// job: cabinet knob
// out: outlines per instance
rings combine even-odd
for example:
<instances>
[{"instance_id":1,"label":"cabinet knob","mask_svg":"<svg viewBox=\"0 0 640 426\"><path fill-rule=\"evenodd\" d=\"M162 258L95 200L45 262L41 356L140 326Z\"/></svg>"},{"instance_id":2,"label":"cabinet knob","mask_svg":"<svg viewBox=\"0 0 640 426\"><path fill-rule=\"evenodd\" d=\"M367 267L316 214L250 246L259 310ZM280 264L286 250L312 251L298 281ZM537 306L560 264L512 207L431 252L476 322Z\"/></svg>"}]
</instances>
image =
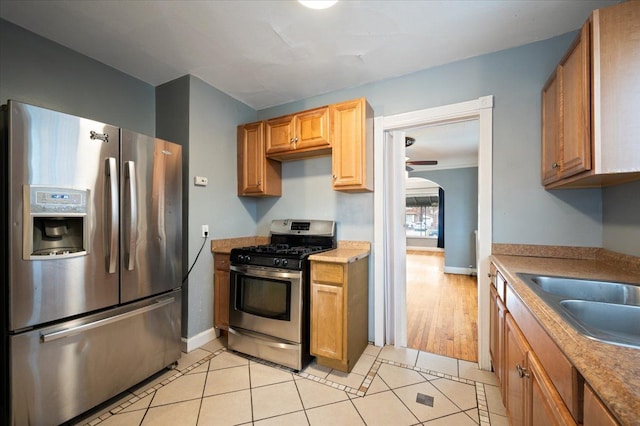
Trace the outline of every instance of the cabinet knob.
<instances>
[{"instance_id":1,"label":"cabinet knob","mask_svg":"<svg viewBox=\"0 0 640 426\"><path fill-rule=\"evenodd\" d=\"M552 166L553 169L557 169L559 166L560 165L556 162L554 162Z\"/></svg>"},{"instance_id":2,"label":"cabinet knob","mask_svg":"<svg viewBox=\"0 0 640 426\"><path fill-rule=\"evenodd\" d=\"M294 139L293 136L290 140L290 144L293 144L294 143Z\"/></svg>"},{"instance_id":3,"label":"cabinet knob","mask_svg":"<svg viewBox=\"0 0 640 426\"><path fill-rule=\"evenodd\" d=\"M488 274L487 272L487 276L490 278L492 278L494 275L493 274L489 272Z\"/></svg>"},{"instance_id":4,"label":"cabinet knob","mask_svg":"<svg viewBox=\"0 0 640 426\"><path fill-rule=\"evenodd\" d=\"M258 186L261 186L261 182L260 179L257 183Z\"/></svg>"},{"instance_id":5,"label":"cabinet knob","mask_svg":"<svg viewBox=\"0 0 640 426\"><path fill-rule=\"evenodd\" d=\"M294 143L297 143L298 142L298 138L296 136L294 139Z\"/></svg>"},{"instance_id":6,"label":"cabinet knob","mask_svg":"<svg viewBox=\"0 0 640 426\"><path fill-rule=\"evenodd\" d=\"M335 174L333 175L332 176L333 180L337 180L337 176Z\"/></svg>"},{"instance_id":7,"label":"cabinet knob","mask_svg":"<svg viewBox=\"0 0 640 426\"><path fill-rule=\"evenodd\" d=\"M519 377L522 378L526 377L527 378L529 377L529 373L528 373L527 369L520 366L518 362L516 365L516 370Z\"/></svg>"}]
</instances>

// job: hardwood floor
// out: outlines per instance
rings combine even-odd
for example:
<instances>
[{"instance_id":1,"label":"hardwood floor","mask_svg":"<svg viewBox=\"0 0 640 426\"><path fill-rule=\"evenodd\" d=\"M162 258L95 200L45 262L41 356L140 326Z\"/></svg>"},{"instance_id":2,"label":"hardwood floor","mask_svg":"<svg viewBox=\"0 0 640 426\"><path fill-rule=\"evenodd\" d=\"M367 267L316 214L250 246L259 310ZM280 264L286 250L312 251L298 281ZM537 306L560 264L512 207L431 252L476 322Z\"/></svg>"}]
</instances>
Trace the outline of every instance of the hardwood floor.
<instances>
[{"instance_id":1,"label":"hardwood floor","mask_svg":"<svg viewBox=\"0 0 640 426\"><path fill-rule=\"evenodd\" d=\"M444 273L444 252L435 252L407 251L407 343L410 348L470 361L477 361L477 277Z\"/></svg>"}]
</instances>

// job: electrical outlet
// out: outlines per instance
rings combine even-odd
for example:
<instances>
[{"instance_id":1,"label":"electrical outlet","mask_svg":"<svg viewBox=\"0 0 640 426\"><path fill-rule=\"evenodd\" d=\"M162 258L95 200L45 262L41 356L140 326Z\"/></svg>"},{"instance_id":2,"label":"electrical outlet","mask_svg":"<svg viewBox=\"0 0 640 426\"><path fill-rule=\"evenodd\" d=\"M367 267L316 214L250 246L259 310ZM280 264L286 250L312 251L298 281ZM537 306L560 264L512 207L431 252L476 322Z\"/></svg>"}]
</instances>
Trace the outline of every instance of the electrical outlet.
<instances>
[{"instance_id":1,"label":"electrical outlet","mask_svg":"<svg viewBox=\"0 0 640 426\"><path fill-rule=\"evenodd\" d=\"M208 225L202 225L202 237L207 237L209 232L209 228Z\"/></svg>"},{"instance_id":2,"label":"electrical outlet","mask_svg":"<svg viewBox=\"0 0 640 426\"><path fill-rule=\"evenodd\" d=\"M196 176L194 178L194 185L199 186L207 186L208 182L208 177Z\"/></svg>"}]
</instances>

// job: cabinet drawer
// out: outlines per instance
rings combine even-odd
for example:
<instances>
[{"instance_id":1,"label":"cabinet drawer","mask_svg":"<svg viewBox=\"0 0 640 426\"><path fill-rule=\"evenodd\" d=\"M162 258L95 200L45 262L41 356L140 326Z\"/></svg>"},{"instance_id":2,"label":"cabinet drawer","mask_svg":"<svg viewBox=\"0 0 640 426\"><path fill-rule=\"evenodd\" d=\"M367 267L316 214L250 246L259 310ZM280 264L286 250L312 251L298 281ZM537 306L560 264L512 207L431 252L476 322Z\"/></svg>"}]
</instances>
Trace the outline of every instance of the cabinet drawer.
<instances>
[{"instance_id":1,"label":"cabinet drawer","mask_svg":"<svg viewBox=\"0 0 640 426\"><path fill-rule=\"evenodd\" d=\"M495 277L495 285L498 295L502 301L506 304L506 300L505 298L506 294L505 292L506 284L506 280L502 275L500 272L496 272Z\"/></svg>"},{"instance_id":2,"label":"cabinet drawer","mask_svg":"<svg viewBox=\"0 0 640 426\"><path fill-rule=\"evenodd\" d=\"M331 283L333 284L342 285L344 281L344 272L343 265L338 263L312 262L312 281L317 282Z\"/></svg>"},{"instance_id":3,"label":"cabinet drawer","mask_svg":"<svg viewBox=\"0 0 640 426\"><path fill-rule=\"evenodd\" d=\"M216 270L220 270L229 271L230 269L230 257L229 255L225 255L215 254L214 259L214 269Z\"/></svg>"}]
</instances>

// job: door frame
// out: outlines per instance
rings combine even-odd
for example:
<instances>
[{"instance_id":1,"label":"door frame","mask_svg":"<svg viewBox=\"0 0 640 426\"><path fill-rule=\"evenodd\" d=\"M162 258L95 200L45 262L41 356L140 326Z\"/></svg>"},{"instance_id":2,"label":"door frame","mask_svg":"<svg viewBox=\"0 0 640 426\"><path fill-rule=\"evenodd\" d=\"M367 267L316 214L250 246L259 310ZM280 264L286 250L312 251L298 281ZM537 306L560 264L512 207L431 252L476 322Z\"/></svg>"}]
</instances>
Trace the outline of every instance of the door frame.
<instances>
[{"instance_id":1,"label":"door frame","mask_svg":"<svg viewBox=\"0 0 640 426\"><path fill-rule=\"evenodd\" d=\"M490 281L488 277L492 240L492 140L493 94L469 101L388 116L377 116L374 121L374 248L373 252L374 272L374 337L376 346L382 346L387 343L385 333L385 314L387 307L385 301L385 293L389 286L400 285L400 294L405 293L406 281L398 283L385 282L385 271L392 267L394 259L385 258L384 234L386 226L395 226L384 221L383 213L385 204L383 172L386 159L384 155L385 145L391 139L386 137L386 133L418 126L441 124L474 119L479 120L478 175L478 234L477 238L478 262L478 364L481 369L490 370L489 337L489 291ZM404 330L396 328L394 345L406 348L406 300L394 302L392 319L398 326L404 325ZM392 178L390 184L397 188L404 188L403 183ZM404 234L393 238L404 238Z\"/></svg>"}]
</instances>

